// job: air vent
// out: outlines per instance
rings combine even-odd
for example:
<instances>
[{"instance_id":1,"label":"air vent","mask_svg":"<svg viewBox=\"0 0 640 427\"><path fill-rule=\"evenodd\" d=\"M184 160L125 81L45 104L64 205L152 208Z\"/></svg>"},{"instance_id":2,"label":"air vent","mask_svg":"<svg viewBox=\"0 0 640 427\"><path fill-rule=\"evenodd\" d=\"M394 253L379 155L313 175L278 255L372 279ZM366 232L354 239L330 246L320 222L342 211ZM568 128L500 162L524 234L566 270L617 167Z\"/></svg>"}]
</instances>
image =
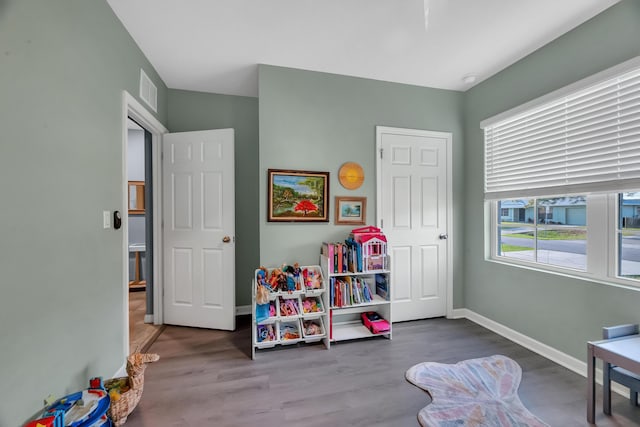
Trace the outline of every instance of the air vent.
<instances>
[{"instance_id":1,"label":"air vent","mask_svg":"<svg viewBox=\"0 0 640 427\"><path fill-rule=\"evenodd\" d=\"M157 88L143 70L141 68L140 79L140 97L145 103L151 107L154 112L157 112Z\"/></svg>"}]
</instances>

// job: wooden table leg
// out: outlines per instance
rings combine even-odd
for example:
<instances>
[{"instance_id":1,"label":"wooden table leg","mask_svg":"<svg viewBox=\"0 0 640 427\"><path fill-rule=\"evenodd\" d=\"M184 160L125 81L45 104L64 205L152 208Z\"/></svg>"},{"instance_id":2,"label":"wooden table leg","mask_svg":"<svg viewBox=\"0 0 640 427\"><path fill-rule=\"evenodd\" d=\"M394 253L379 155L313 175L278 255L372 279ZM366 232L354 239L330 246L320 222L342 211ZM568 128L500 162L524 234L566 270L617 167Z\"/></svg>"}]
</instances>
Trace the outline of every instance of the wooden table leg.
<instances>
[{"instance_id":1,"label":"wooden table leg","mask_svg":"<svg viewBox=\"0 0 640 427\"><path fill-rule=\"evenodd\" d=\"M140 279L140 252L136 251L135 254L135 279L136 283L139 283Z\"/></svg>"},{"instance_id":2,"label":"wooden table leg","mask_svg":"<svg viewBox=\"0 0 640 427\"><path fill-rule=\"evenodd\" d=\"M129 282L129 286L136 286L141 285L144 283L140 279L141 262L140 257L140 252L136 250L135 254L134 271L134 280Z\"/></svg>"},{"instance_id":3,"label":"wooden table leg","mask_svg":"<svg viewBox=\"0 0 640 427\"><path fill-rule=\"evenodd\" d=\"M595 424L595 359L593 345L590 343L588 343L587 374L587 421L591 424Z\"/></svg>"}]
</instances>

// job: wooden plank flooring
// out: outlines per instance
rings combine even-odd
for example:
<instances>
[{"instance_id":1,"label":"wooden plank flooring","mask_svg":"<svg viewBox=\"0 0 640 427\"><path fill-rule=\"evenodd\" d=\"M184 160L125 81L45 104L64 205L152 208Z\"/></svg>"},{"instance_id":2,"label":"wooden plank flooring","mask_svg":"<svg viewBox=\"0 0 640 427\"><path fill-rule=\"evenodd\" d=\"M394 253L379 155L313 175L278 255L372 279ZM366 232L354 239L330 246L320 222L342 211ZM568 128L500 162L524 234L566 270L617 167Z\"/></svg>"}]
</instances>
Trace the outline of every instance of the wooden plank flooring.
<instances>
[{"instance_id":1,"label":"wooden plank flooring","mask_svg":"<svg viewBox=\"0 0 640 427\"><path fill-rule=\"evenodd\" d=\"M226 332L168 326L149 350L160 354L161 360L147 367L143 400L128 419L127 427L152 426L258 426L262 427L301 426L309 427L324 426L417 426L417 412L429 402L427 394L404 380L404 372L413 365L425 361L453 363L464 359L502 354L516 360L524 370L519 393L524 405L552 426L588 426L586 419L586 379L467 320L435 319L394 324L393 341L381 337L337 343L328 351L321 345L303 345L293 348L260 351L255 362L251 358L249 318L240 318L237 332ZM612 401L613 417L602 414L601 397L598 393L596 421L598 426L640 426L640 408L631 406L628 400L614 393Z\"/></svg>"},{"instance_id":2,"label":"wooden plank flooring","mask_svg":"<svg viewBox=\"0 0 640 427\"><path fill-rule=\"evenodd\" d=\"M137 351L143 352L147 350L164 328L164 325L156 325L144 323L144 319L146 311L146 291L134 291L129 293L129 331L130 353Z\"/></svg>"}]
</instances>

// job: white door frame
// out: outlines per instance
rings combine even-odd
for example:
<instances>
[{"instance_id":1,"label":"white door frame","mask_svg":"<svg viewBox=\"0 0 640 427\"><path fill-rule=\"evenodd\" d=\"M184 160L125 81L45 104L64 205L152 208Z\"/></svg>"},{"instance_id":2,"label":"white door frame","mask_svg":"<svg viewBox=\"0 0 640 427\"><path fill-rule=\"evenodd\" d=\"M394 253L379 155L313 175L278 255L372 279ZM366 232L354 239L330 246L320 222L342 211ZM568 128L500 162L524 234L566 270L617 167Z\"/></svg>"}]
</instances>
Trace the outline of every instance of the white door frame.
<instances>
[{"instance_id":1,"label":"white door frame","mask_svg":"<svg viewBox=\"0 0 640 427\"><path fill-rule=\"evenodd\" d=\"M155 325L163 324L162 307L162 214L161 149L162 135L169 132L144 106L125 90L122 96L123 103L122 114L122 175L121 179L122 199L122 208L121 212L122 224L122 251L123 275L122 279L123 293L123 337L124 359L129 355L129 299L128 295L129 269L128 226L128 186L127 143L128 139L127 124L128 117L134 120L152 134L152 144L154 148L152 152L153 218L153 292L154 296L153 309L153 319L148 319L145 315L145 321L152 321Z\"/></svg>"},{"instance_id":2,"label":"white door frame","mask_svg":"<svg viewBox=\"0 0 640 427\"><path fill-rule=\"evenodd\" d=\"M382 171L381 151L382 149L382 134L387 133L392 133L401 135L431 137L438 138L444 138L452 142L447 145L447 188L446 192L447 208L447 232L448 236L447 251L447 255L446 306L446 318L453 318L453 252L452 248L454 239L453 212L453 207L452 180L453 176L452 171L453 136L451 132L445 132L410 129L381 126L376 126L376 216L377 226L382 228Z\"/></svg>"}]
</instances>

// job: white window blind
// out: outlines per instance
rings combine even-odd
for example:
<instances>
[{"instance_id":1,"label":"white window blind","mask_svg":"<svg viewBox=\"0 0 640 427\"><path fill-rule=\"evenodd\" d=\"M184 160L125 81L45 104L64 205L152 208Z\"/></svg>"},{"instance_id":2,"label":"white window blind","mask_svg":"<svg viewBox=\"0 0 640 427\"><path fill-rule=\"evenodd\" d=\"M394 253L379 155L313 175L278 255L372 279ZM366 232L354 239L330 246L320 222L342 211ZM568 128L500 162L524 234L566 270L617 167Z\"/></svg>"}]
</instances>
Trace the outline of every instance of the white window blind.
<instances>
[{"instance_id":1,"label":"white window blind","mask_svg":"<svg viewBox=\"0 0 640 427\"><path fill-rule=\"evenodd\" d=\"M640 68L636 63L636 68L562 96L538 106L485 126L485 199L491 199L543 195L554 195L602 191L618 191L640 188Z\"/></svg>"}]
</instances>

